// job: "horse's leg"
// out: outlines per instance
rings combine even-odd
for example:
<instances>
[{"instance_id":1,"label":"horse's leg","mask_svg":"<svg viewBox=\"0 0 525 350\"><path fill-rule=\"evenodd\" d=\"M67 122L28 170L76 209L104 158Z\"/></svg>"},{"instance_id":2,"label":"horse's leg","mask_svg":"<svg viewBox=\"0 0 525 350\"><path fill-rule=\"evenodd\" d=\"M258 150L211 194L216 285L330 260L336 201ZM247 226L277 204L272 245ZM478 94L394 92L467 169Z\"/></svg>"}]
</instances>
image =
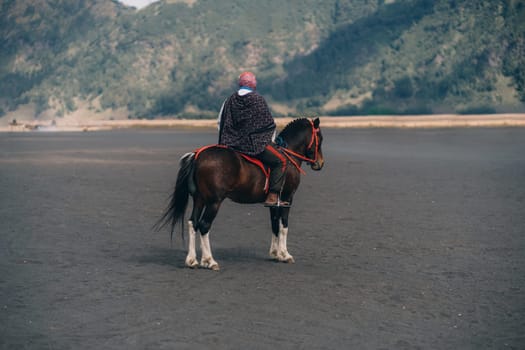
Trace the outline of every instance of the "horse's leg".
<instances>
[{"instance_id":1,"label":"horse's leg","mask_svg":"<svg viewBox=\"0 0 525 350\"><path fill-rule=\"evenodd\" d=\"M198 266L198 262L196 252L196 233L197 225L196 225L199 221L201 216L204 205L202 199L198 196L193 197L193 207L190 219L188 222L189 232L188 253L185 261L185 265L191 268L194 268Z\"/></svg>"},{"instance_id":2,"label":"horse's leg","mask_svg":"<svg viewBox=\"0 0 525 350\"><path fill-rule=\"evenodd\" d=\"M275 207L270 207L270 212L272 232L271 244L269 252L270 258L278 260L279 237L280 225L280 209Z\"/></svg>"},{"instance_id":3,"label":"horse's leg","mask_svg":"<svg viewBox=\"0 0 525 350\"><path fill-rule=\"evenodd\" d=\"M189 230L188 237L189 235L188 249L188 253L185 261L185 265L191 268L194 268L198 266L198 263L196 255L196 233L195 229L191 220L189 220L188 223Z\"/></svg>"},{"instance_id":4,"label":"horse's leg","mask_svg":"<svg viewBox=\"0 0 525 350\"><path fill-rule=\"evenodd\" d=\"M278 244L278 248L277 259L282 262L291 263L295 263L293 256L288 253L287 246L288 224L288 217L290 208L279 208L281 213L280 218L279 227Z\"/></svg>"},{"instance_id":5,"label":"horse's leg","mask_svg":"<svg viewBox=\"0 0 525 350\"><path fill-rule=\"evenodd\" d=\"M218 212L221 202L218 202L206 205L203 216L200 221L198 226L201 233L200 239L201 245L201 250L202 256L200 265L205 268L208 268L214 270L219 270L219 265L213 258L209 238L209 234L211 225Z\"/></svg>"}]
</instances>

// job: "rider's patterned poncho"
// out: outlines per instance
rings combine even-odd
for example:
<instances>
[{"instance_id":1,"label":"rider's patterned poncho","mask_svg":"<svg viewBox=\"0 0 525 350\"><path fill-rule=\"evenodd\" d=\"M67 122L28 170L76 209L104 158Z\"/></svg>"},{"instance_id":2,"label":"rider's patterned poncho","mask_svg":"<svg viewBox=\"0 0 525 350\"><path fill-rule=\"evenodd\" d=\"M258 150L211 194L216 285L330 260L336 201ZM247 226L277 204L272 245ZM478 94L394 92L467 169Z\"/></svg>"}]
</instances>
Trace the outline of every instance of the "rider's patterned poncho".
<instances>
[{"instance_id":1,"label":"rider's patterned poncho","mask_svg":"<svg viewBox=\"0 0 525 350\"><path fill-rule=\"evenodd\" d=\"M264 98L256 92L252 92L241 96L237 93L232 94L224 103L220 117L219 144L223 144L249 155L256 155L262 152L267 144L271 141L276 127L274 120Z\"/></svg>"}]
</instances>

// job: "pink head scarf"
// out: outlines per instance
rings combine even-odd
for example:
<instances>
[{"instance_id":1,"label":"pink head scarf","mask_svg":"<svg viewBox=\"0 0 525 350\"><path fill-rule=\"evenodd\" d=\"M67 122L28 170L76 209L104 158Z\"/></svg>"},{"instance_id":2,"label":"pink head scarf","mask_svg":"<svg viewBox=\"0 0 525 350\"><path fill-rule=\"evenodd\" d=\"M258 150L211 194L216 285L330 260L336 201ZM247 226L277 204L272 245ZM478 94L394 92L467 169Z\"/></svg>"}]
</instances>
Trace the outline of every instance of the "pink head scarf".
<instances>
[{"instance_id":1,"label":"pink head scarf","mask_svg":"<svg viewBox=\"0 0 525 350\"><path fill-rule=\"evenodd\" d=\"M245 86L255 90L256 88L257 83L255 75L252 73L247 71L240 74L238 82L240 87Z\"/></svg>"}]
</instances>

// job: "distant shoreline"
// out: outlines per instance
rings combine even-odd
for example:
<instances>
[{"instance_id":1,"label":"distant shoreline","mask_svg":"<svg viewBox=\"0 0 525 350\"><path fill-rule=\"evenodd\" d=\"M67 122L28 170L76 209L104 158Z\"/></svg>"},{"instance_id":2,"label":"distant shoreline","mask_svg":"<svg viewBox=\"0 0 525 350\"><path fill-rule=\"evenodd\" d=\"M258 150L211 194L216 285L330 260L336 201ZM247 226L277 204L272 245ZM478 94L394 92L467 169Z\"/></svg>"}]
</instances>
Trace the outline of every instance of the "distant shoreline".
<instances>
[{"instance_id":1,"label":"distant shoreline","mask_svg":"<svg viewBox=\"0 0 525 350\"><path fill-rule=\"evenodd\" d=\"M470 127L525 127L525 113L508 113L504 114L474 115L443 114L439 115L397 116L366 116L344 117L320 117L322 127L329 128L447 128ZM59 132L78 132L125 129L130 128L154 128L163 129L170 128L191 129L195 128L202 129L217 129L216 119L165 119L143 120L76 120L58 118L54 121L20 121L15 125L6 123L0 126L0 132L54 131ZM280 129L294 119L289 116L284 118L275 118L277 124Z\"/></svg>"}]
</instances>

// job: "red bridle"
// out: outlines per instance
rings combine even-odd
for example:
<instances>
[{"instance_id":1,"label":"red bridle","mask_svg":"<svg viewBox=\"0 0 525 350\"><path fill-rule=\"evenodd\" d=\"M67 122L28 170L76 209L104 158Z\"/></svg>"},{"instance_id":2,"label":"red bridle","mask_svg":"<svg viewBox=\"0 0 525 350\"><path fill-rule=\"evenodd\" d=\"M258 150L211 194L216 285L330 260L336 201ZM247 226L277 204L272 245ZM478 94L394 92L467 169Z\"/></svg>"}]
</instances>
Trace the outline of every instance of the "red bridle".
<instances>
[{"instance_id":1,"label":"red bridle","mask_svg":"<svg viewBox=\"0 0 525 350\"><path fill-rule=\"evenodd\" d=\"M319 128L315 128L313 121L309 120L312 128L312 132L311 139L308 145L306 151L308 152L314 146L314 158L312 159L300 154L293 151L287 148L281 148L284 153L287 157L301 173L306 174L297 163L291 156L295 157L302 160L313 164L317 162L319 154Z\"/></svg>"}]
</instances>

